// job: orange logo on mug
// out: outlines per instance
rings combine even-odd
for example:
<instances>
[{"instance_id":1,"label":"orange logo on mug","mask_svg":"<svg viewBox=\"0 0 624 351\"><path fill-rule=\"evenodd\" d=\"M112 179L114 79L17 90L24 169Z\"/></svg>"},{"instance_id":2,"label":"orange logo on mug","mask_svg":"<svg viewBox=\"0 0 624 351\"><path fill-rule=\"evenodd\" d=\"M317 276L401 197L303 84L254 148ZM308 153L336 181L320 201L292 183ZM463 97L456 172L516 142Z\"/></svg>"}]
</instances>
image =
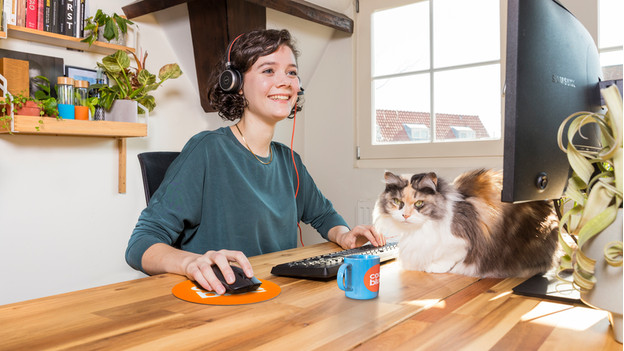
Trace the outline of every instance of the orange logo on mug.
<instances>
[{"instance_id":1,"label":"orange logo on mug","mask_svg":"<svg viewBox=\"0 0 624 351\"><path fill-rule=\"evenodd\" d=\"M379 289L379 282L380 274L379 276L380 269L380 265L378 264L373 266L368 270L364 276L364 282L367 289L373 292L377 292Z\"/></svg>"}]
</instances>

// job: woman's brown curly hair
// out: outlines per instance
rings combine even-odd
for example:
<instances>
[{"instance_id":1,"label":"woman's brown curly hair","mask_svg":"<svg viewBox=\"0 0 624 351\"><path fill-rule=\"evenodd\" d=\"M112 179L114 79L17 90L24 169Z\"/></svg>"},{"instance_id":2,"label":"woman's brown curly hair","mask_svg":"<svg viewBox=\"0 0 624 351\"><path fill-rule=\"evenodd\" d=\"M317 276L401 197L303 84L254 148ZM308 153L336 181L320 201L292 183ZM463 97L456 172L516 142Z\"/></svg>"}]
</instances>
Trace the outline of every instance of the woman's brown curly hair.
<instances>
[{"instance_id":1,"label":"woman's brown curly hair","mask_svg":"<svg viewBox=\"0 0 624 351\"><path fill-rule=\"evenodd\" d=\"M236 40L232 46L230 55L231 69L237 69L243 76L259 58L270 54L278 50L279 46L286 45L291 49L297 60L299 53L294 44L294 40L291 36L288 30L284 30L266 29L267 30L257 30L246 33ZM242 117L244 109L248 103L244 96L237 92L233 93L227 93L222 90L219 85L219 76L225 67L227 58L224 52L221 60L212 72L209 81L209 87L208 95L211 106L218 112L219 116L225 120L234 121ZM298 98L295 106L288 117L293 118L295 110L301 111L303 102Z\"/></svg>"}]
</instances>

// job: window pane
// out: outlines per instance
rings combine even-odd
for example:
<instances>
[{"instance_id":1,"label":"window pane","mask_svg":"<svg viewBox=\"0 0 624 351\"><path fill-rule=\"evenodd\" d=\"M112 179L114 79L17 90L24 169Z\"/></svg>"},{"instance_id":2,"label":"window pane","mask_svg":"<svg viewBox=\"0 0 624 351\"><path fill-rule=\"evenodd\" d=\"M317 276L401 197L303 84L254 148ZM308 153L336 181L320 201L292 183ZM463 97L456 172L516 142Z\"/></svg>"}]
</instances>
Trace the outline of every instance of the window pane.
<instances>
[{"instance_id":1,"label":"window pane","mask_svg":"<svg viewBox=\"0 0 624 351\"><path fill-rule=\"evenodd\" d=\"M434 106L436 118L435 123L435 137L437 141L455 141L461 139L500 139L501 133L501 106L500 83L500 65L496 64L471 68L438 72L434 74Z\"/></svg>"},{"instance_id":2,"label":"window pane","mask_svg":"<svg viewBox=\"0 0 624 351\"><path fill-rule=\"evenodd\" d=\"M603 68L603 79L606 80L618 79L622 79L622 65L624 61L624 51L620 50L616 51L612 51L600 53L600 61Z\"/></svg>"},{"instance_id":3,"label":"window pane","mask_svg":"<svg viewBox=\"0 0 624 351\"><path fill-rule=\"evenodd\" d=\"M445 67L500 59L500 47L499 0L476 0L472 1L460 0L434 0L433 5L434 59L434 68Z\"/></svg>"},{"instance_id":4,"label":"window pane","mask_svg":"<svg viewBox=\"0 0 624 351\"><path fill-rule=\"evenodd\" d=\"M372 66L373 76L380 76L420 70L429 68L429 18L428 1L377 12L372 15L372 43L373 59Z\"/></svg>"},{"instance_id":5,"label":"window pane","mask_svg":"<svg viewBox=\"0 0 624 351\"><path fill-rule=\"evenodd\" d=\"M373 144L390 143L429 142L431 134L430 129L431 122L430 113L430 83L429 74L420 74L403 77L375 80L374 101L373 112L375 110Z\"/></svg>"},{"instance_id":6,"label":"window pane","mask_svg":"<svg viewBox=\"0 0 624 351\"><path fill-rule=\"evenodd\" d=\"M624 12L624 0L600 0L599 5L599 47L602 48L618 46L622 46L624 42L623 35L623 26L622 15Z\"/></svg>"}]
</instances>

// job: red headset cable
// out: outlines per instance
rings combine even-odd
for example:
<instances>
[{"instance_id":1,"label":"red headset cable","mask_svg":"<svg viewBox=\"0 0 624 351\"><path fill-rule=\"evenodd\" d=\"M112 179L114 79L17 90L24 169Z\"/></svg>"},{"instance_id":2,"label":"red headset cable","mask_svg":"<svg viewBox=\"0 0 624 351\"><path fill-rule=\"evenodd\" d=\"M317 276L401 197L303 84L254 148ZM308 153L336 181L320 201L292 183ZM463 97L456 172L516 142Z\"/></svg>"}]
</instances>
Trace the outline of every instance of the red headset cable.
<instances>
[{"instance_id":1,"label":"red headset cable","mask_svg":"<svg viewBox=\"0 0 624 351\"><path fill-rule=\"evenodd\" d=\"M297 108L297 104L295 103L294 113L293 120L293 129L291 139L291 153L293 164L296 174L297 181L297 185L295 195L295 201L296 199L298 194L300 183L298 170L295 162L294 153L294 139L296 120ZM301 242L302 248L304 246L302 238L302 230L300 226L299 221L297 221L297 225L299 230L300 244Z\"/></svg>"}]
</instances>

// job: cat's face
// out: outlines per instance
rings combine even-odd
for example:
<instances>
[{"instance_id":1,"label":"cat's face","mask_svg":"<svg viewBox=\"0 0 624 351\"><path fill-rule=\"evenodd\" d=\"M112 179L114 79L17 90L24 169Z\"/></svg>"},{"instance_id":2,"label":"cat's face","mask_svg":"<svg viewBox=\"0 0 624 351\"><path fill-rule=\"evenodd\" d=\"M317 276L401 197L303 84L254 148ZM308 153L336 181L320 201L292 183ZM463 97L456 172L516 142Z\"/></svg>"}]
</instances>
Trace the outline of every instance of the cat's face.
<instances>
[{"instance_id":1,"label":"cat's face","mask_svg":"<svg viewBox=\"0 0 624 351\"><path fill-rule=\"evenodd\" d=\"M435 173L419 174L414 175L409 179L404 176L396 175L390 172L386 172L384 176L386 183L385 191L380 196L380 200L381 211L391 216L395 221L409 225L421 225L426 221L430 219L439 219L443 217L445 212L444 202L444 198L437 190L438 180Z\"/></svg>"}]
</instances>

